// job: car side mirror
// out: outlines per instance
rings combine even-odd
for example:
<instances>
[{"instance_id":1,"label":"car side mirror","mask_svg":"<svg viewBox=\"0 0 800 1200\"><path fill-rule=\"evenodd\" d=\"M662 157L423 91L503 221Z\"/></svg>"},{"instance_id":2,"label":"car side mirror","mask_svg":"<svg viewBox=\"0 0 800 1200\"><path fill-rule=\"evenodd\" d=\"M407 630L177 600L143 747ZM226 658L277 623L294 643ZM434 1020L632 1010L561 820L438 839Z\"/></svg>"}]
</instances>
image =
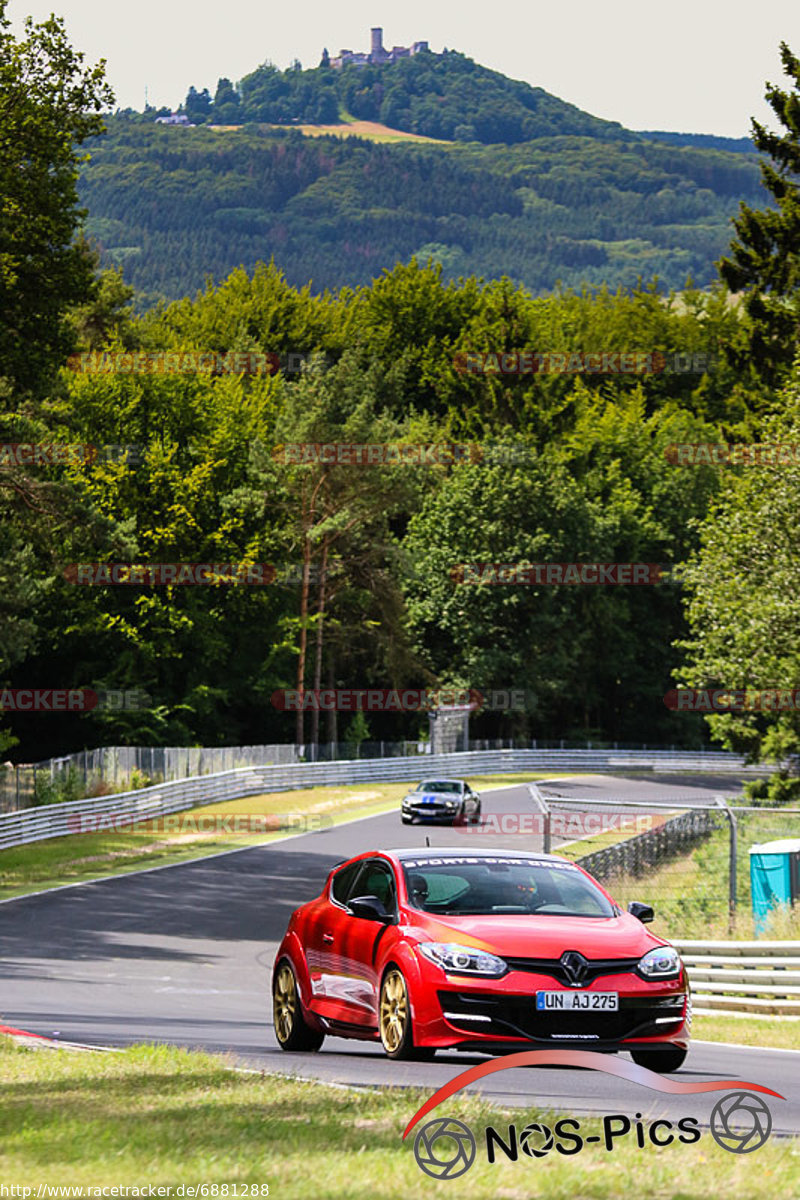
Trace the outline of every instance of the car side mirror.
<instances>
[{"instance_id":1,"label":"car side mirror","mask_svg":"<svg viewBox=\"0 0 800 1200\"><path fill-rule=\"evenodd\" d=\"M628 905L627 911L643 923L651 923L654 919L654 910L650 905L635 901L631 901Z\"/></svg>"},{"instance_id":2,"label":"car side mirror","mask_svg":"<svg viewBox=\"0 0 800 1200\"><path fill-rule=\"evenodd\" d=\"M352 915L363 919L385 923L391 922L392 916L385 908L381 900L376 895L363 895L349 900L347 905Z\"/></svg>"}]
</instances>

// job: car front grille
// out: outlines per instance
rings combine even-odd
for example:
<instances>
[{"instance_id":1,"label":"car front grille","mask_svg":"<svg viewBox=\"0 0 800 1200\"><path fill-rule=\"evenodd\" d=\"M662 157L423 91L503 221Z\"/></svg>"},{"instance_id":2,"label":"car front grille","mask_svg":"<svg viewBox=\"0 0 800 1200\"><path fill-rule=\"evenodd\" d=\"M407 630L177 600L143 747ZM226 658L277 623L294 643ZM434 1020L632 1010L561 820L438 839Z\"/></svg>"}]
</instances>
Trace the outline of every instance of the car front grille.
<instances>
[{"instance_id":1,"label":"car front grille","mask_svg":"<svg viewBox=\"0 0 800 1200\"><path fill-rule=\"evenodd\" d=\"M512 970L550 976L566 986L577 986L559 959L540 959L524 957L511 957L504 955L504 960ZM623 958L625 959L586 960L586 970L580 982L581 987L587 986L602 976L633 972L639 962L639 958Z\"/></svg>"},{"instance_id":2,"label":"car front grille","mask_svg":"<svg viewBox=\"0 0 800 1200\"><path fill-rule=\"evenodd\" d=\"M631 1037L651 1037L676 1032L682 1022L685 997L682 993L674 996L657 998L620 997L618 1012L594 1012L585 1010L572 1012L536 1011L534 994L495 996L439 991L438 996L444 1015L450 1024L470 1034L488 1034L496 1037L519 1038L554 1043L616 1042Z\"/></svg>"}]
</instances>

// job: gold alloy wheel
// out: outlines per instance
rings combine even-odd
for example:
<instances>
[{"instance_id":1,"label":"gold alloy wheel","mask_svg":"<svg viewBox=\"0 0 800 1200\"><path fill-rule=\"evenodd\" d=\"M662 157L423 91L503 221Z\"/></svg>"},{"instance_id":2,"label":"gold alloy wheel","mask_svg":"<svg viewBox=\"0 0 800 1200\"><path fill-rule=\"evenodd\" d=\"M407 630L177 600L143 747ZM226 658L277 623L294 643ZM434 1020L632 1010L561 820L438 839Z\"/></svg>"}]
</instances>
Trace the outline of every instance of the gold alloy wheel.
<instances>
[{"instance_id":1,"label":"gold alloy wheel","mask_svg":"<svg viewBox=\"0 0 800 1200\"><path fill-rule=\"evenodd\" d=\"M393 968L385 978L381 989L380 1008L380 1031L383 1044L388 1053L395 1053L402 1044L406 1035L409 1018L409 1006L405 982L399 970Z\"/></svg>"},{"instance_id":2,"label":"gold alloy wheel","mask_svg":"<svg viewBox=\"0 0 800 1200\"><path fill-rule=\"evenodd\" d=\"M274 1025L276 1036L279 1042L284 1043L290 1038L295 1027L297 1010L297 990L293 972L289 965L284 963L277 974L274 993Z\"/></svg>"}]
</instances>

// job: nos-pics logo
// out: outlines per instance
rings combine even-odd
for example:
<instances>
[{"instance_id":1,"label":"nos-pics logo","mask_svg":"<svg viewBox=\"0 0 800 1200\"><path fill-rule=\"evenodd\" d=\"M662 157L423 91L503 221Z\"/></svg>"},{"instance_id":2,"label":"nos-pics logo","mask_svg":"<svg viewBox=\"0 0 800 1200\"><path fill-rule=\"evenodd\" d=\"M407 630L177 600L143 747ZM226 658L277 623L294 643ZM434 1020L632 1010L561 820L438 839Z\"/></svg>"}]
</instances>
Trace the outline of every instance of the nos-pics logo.
<instances>
[{"instance_id":1,"label":"nos-pics logo","mask_svg":"<svg viewBox=\"0 0 800 1200\"><path fill-rule=\"evenodd\" d=\"M470 1068L439 1089L414 1115L403 1134L404 1140L424 1116L468 1084L493 1072L517 1067L555 1065L587 1068L602 1071L665 1093L685 1095L716 1091L729 1092L715 1103L710 1116L710 1131L717 1144L732 1153L745 1154L759 1149L768 1139L772 1128L772 1117L762 1093L785 1099L781 1094L759 1084L730 1080L713 1083L689 1083L668 1079L648 1069L592 1051L525 1051ZM484 1132L486 1160L490 1163L506 1160L518 1161L521 1154L530 1159L541 1159L553 1151L566 1156L578 1154L587 1144L598 1143L610 1153L624 1141L643 1149L651 1145L659 1148L677 1142L687 1144L697 1142L702 1134L697 1117L661 1118L646 1123L639 1112L632 1118L624 1114L607 1114L601 1120L601 1133L582 1133L580 1120L570 1117L558 1119L551 1127L541 1123L529 1123L519 1130L514 1123L500 1131L489 1125ZM478 1153L478 1141L468 1125L452 1117L435 1117L419 1127L414 1142L414 1155L421 1170L435 1179L456 1179L470 1169Z\"/></svg>"}]
</instances>

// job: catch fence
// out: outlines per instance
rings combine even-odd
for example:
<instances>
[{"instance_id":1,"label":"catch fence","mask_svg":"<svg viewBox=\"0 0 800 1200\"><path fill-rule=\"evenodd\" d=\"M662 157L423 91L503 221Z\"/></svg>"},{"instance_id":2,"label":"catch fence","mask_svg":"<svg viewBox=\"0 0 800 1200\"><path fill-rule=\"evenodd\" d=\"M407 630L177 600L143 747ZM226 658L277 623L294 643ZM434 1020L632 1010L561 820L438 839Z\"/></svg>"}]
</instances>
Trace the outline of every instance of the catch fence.
<instances>
[{"instance_id":1,"label":"catch fence","mask_svg":"<svg viewBox=\"0 0 800 1200\"><path fill-rule=\"evenodd\" d=\"M318 770L313 782L325 783L331 770L339 782L343 766L352 764L352 782L379 775L360 774L365 763L378 761L378 770L388 778L406 778L392 773L399 762L402 772L429 773L435 761L452 761L455 772L475 771L473 765L481 755L492 772L569 770L732 772L753 778L768 772L769 768L748 764L739 756L719 751L596 745L543 744L535 741L473 741L471 751L448 755L432 755L430 742L325 743L315 747L279 744L227 747L151 747L131 746L98 748L31 764L0 764L0 814L28 808L36 804L78 800L245 768L296 766L301 773L308 766ZM286 786L311 786L308 782Z\"/></svg>"}]
</instances>

